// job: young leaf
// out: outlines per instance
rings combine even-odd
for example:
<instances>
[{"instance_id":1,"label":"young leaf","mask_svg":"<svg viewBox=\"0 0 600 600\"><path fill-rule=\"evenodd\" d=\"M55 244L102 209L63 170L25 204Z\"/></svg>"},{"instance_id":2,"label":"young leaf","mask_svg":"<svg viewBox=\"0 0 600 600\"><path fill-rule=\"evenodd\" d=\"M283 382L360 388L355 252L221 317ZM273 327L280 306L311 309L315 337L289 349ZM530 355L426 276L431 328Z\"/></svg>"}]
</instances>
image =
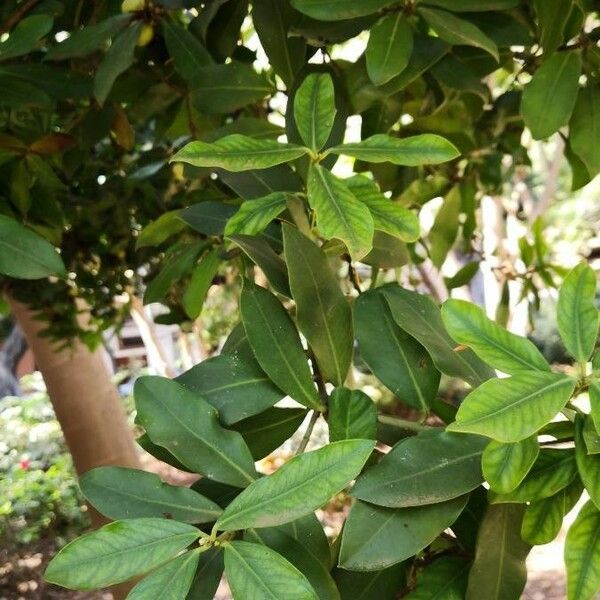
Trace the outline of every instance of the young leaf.
<instances>
[{"instance_id":1,"label":"young leaf","mask_svg":"<svg viewBox=\"0 0 600 600\"><path fill-rule=\"evenodd\" d=\"M292 4L297 10L314 19L325 21L336 21L342 19L350 19L371 14L389 5L394 4L394 0L335 0L331 1L317 0L292 0Z\"/></svg>"},{"instance_id":2,"label":"young leaf","mask_svg":"<svg viewBox=\"0 0 600 600\"><path fill-rule=\"evenodd\" d=\"M437 393L441 374L434 367L430 357L424 348L412 337L399 328L393 319L389 308L382 295L376 289L361 295L354 303L354 321L361 359L365 361L376 377L402 401L417 409L427 412Z\"/></svg>"},{"instance_id":3,"label":"young leaf","mask_svg":"<svg viewBox=\"0 0 600 600\"><path fill-rule=\"evenodd\" d=\"M349 439L376 439L377 417L377 408L369 396L359 390L352 390L345 388L336 388L330 396L328 406L329 438L331 442Z\"/></svg>"},{"instance_id":4,"label":"young leaf","mask_svg":"<svg viewBox=\"0 0 600 600\"><path fill-rule=\"evenodd\" d=\"M386 134L376 134L359 142L340 145L328 149L327 153L343 154L367 162L374 163L389 162L393 164L404 166L416 166L438 164L450 161L458 157L460 153L454 145L443 137L433 134L423 134L405 138L392 137Z\"/></svg>"},{"instance_id":5,"label":"young leaf","mask_svg":"<svg viewBox=\"0 0 600 600\"><path fill-rule=\"evenodd\" d=\"M402 11L398 11L387 16L382 17L371 29L367 48L365 53L367 70L369 77L374 84L378 86L382 85L401 73L407 67L413 48L413 32Z\"/></svg>"},{"instance_id":6,"label":"young leaf","mask_svg":"<svg viewBox=\"0 0 600 600\"><path fill-rule=\"evenodd\" d=\"M423 506L395 509L379 507L359 501L354 503L344 526L339 559L339 567L355 571L369 571L383 569L411 557L422 550L455 521L464 508L467 500L466 496L445 502Z\"/></svg>"},{"instance_id":7,"label":"young leaf","mask_svg":"<svg viewBox=\"0 0 600 600\"><path fill-rule=\"evenodd\" d=\"M192 392L175 381L155 376L145 376L138 379L135 384L134 392L139 424L144 427L152 441L164 447L179 460L194 471L217 481L241 487L246 486L255 479L256 474L252 457L240 434L222 428L218 422L218 414L215 408L198 395Z\"/></svg>"},{"instance_id":8,"label":"young leaf","mask_svg":"<svg viewBox=\"0 0 600 600\"><path fill-rule=\"evenodd\" d=\"M534 139L545 139L567 124L571 116L577 97L582 66L581 52L577 51L564 51L552 55L534 74L530 82L525 86L522 97L521 111L525 124L529 128Z\"/></svg>"},{"instance_id":9,"label":"young leaf","mask_svg":"<svg viewBox=\"0 0 600 600\"><path fill-rule=\"evenodd\" d=\"M271 475L258 480L241 493L227 508L218 520L216 525L218 529L228 531L253 527L266 527L287 523L312 512L324 504L353 480L360 471L373 450L374 442L367 440L346 440L333 443L317 450L296 456Z\"/></svg>"},{"instance_id":10,"label":"young leaf","mask_svg":"<svg viewBox=\"0 0 600 600\"><path fill-rule=\"evenodd\" d=\"M51 31L53 24L53 19L49 15L41 14L36 14L21 19L10 33L7 39L0 43L0 61L18 57L29 53L36 49L41 39Z\"/></svg>"},{"instance_id":11,"label":"young leaf","mask_svg":"<svg viewBox=\"0 0 600 600\"><path fill-rule=\"evenodd\" d=\"M296 305L296 319L300 330L305 337L316 358L320 371L324 378L338 386L344 383L351 363L354 337L350 304L341 291L337 277L330 265L327 256L317 245L293 227L283 224L284 254L288 269L291 292Z\"/></svg>"},{"instance_id":12,"label":"young leaf","mask_svg":"<svg viewBox=\"0 0 600 600\"><path fill-rule=\"evenodd\" d=\"M600 155L597 150L600 139L600 87L589 84L584 88L580 89L571 118L569 132L569 141L571 150L585 166L589 177L593 177L600 172Z\"/></svg>"},{"instance_id":13,"label":"young leaf","mask_svg":"<svg viewBox=\"0 0 600 600\"><path fill-rule=\"evenodd\" d=\"M596 276L592 268L585 263L581 263L566 276L560 290L557 308L557 323L560 335L569 353L579 362L587 362L593 351L598 333L598 327L600 315L595 305Z\"/></svg>"},{"instance_id":14,"label":"young leaf","mask_svg":"<svg viewBox=\"0 0 600 600\"><path fill-rule=\"evenodd\" d=\"M194 578L200 555L197 550L184 553L184 554L162 566L140 581L128 594L127 600L185 600Z\"/></svg>"},{"instance_id":15,"label":"young leaf","mask_svg":"<svg viewBox=\"0 0 600 600\"><path fill-rule=\"evenodd\" d=\"M172 157L171 162L183 162L191 164L197 167L216 167L235 172L257 169L263 169L294 160L304 155L308 151L300 146L289 144L282 144L274 140L253 138L240 134L231 134L211 143L196 141L190 142L180 150Z\"/></svg>"},{"instance_id":16,"label":"young leaf","mask_svg":"<svg viewBox=\"0 0 600 600\"><path fill-rule=\"evenodd\" d=\"M351 192L343 182L322 166L318 165L312 165L309 171L307 187L309 204L316 214L318 227L323 236L327 238L336 238L344 242L352 258L359 259L368 254L372 247L373 235L374 230L373 219L366 205L359 201Z\"/></svg>"},{"instance_id":17,"label":"young leaf","mask_svg":"<svg viewBox=\"0 0 600 600\"><path fill-rule=\"evenodd\" d=\"M433 600L446 598L452 600L465 597L470 564L462 558L454 556L440 557L422 570L418 575L414 590L405 596L405 600Z\"/></svg>"},{"instance_id":18,"label":"young leaf","mask_svg":"<svg viewBox=\"0 0 600 600\"><path fill-rule=\"evenodd\" d=\"M550 371L550 367L540 352L530 340L509 332L489 319L481 308L472 303L455 299L450 299L442 306L442 319L448 332L456 342L469 347L482 359L495 368L508 374L516 374L522 371Z\"/></svg>"},{"instance_id":19,"label":"young leaf","mask_svg":"<svg viewBox=\"0 0 600 600\"><path fill-rule=\"evenodd\" d=\"M493 379L486 382L469 394L462 403L456 416L456 421L447 427L449 431L477 433L502 442L518 442L534 434L554 417L568 402L574 390L576 381L562 374L539 372L522 371L507 379Z\"/></svg>"},{"instance_id":20,"label":"young leaf","mask_svg":"<svg viewBox=\"0 0 600 600\"><path fill-rule=\"evenodd\" d=\"M187 315L191 319L195 319L200 315L208 291L219 268L220 262L219 254L220 250L216 248L202 257L200 261L194 269L189 283L182 297L182 305Z\"/></svg>"},{"instance_id":21,"label":"young leaf","mask_svg":"<svg viewBox=\"0 0 600 600\"><path fill-rule=\"evenodd\" d=\"M294 119L301 137L305 144L315 152L321 150L329 138L332 130L336 113L334 85L330 73L310 73L304 80L296 92L294 98Z\"/></svg>"},{"instance_id":22,"label":"young leaf","mask_svg":"<svg viewBox=\"0 0 600 600\"><path fill-rule=\"evenodd\" d=\"M241 541L235 541L225 544L225 573L233 595L234 600L263 600L267 598L293 600L320 600L307 579L298 569L279 554L264 545Z\"/></svg>"},{"instance_id":23,"label":"young leaf","mask_svg":"<svg viewBox=\"0 0 600 600\"><path fill-rule=\"evenodd\" d=\"M264 197L248 200L242 203L239 209L227 223L225 229L225 235L230 236L234 234L243 234L251 236L255 236L263 232L270 222L276 218L286 207L286 194L281 192L274 192Z\"/></svg>"},{"instance_id":24,"label":"young leaf","mask_svg":"<svg viewBox=\"0 0 600 600\"><path fill-rule=\"evenodd\" d=\"M90 470L82 475L79 480L81 491L90 504L102 514L114 520L148 517L167 518L190 523L205 523L215 521L222 511L218 505L188 488L166 484L155 474L136 469L113 466L105 466Z\"/></svg>"},{"instance_id":25,"label":"young leaf","mask_svg":"<svg viewBox=\"0 0 600 600\"><path fill-rule=\"evenodd\" d=\"M44 576L46 581L71 589L84 590L91 590L108 586L128 580L137 575L147 572L174 557L199 537L198 529L190 525L166 519L155 519L149 518L113 522L68 544L52 559L45 572Z\"/></svg>"},{"instance_id":26,"label":"young leaf","mask_svg":"<svg viewBox=\"0 0 600 600\"><path fill-rule=\"evenodd\" d=\"M532 436L516 443L506 443L491 441L484 450L482 457L482 468L484 476L493 491L503 494L513 491L523 480L532 467L539 453L539 445L536 437Z\"/></svg>"},{"instance_id":27,"label":"young leaf","mask_svg":"<svg viewBox=\"0 0 600 600\"><path fill-rule=\"evenodd\" d=\"M498 600L519 598L526 583L527 575L525 560L531 548L521 540L520 533L524 507L515 503L497 506L489 506L480 525L474 562L470 570L466 598L476 598L484 589L486 598Z\"/></svg>"},{"instance_id":28,"label":"young leaf","mask_svg":"<svg viewBox=\"0 0 600 600\"><path fill-rule=\"evenodd\" d=\"M481 470L481 456L486 444L486 439L479 436L463 436L447 433L442 430L431 430L401 441L375 465L367 469L358 479L352 491L352 495L360 499L377 505L396 508L418 506L443 502L463 495L478 487L483 481Z\"/></svg>"},{"instance_id":29,"label":"young leaf","mask_svg":"<svg viewBox=\"0 0 600 600\"><path fill-rule=\"evenodd\" d=\"M203 68L213 64L213 60L210 54L196 36L192 34L189 30L174 22L168 19L164 19L162 23L165 43L170 56L176 69L183 78L191 85L196 85L196 79Z\"/></svg>"},{"instance_id":30,"label":"young leaf","mask_svg":"<svg viewBox=\"0 0 600 600\"><path fill-rule=\"evenodd\" d=\"M20 279L41 279L52 275L65 276L66 272L63 262L53 245L40 236L11 218L0 215L0 273L12 277Z\"/></svg>"},{"instance_id":31,"label":"young leaf","mask_svg":"<svg viewBox=\"0 0 600 600\"><path fill-rule=\"evenodd\" d=\"M322 407L299 336L294 324L285 309L273 294L267 290L246 280L242 289L240 307L245 330L257 360L263 370L276 385L298 402L310 408L320 410Z\"/></svg>"},{"instance_id":32,"label":"young leaf","mask_svg":"<svg viewBox=\"0 0 600 600\"><path fill-rule=\"evenodd\" d=\"M568 600L591 600L600 588L600 512L593 502L588 501L581 510L567 533L565 548L565 560L567 572L567 584Z\"/></svg>"}]
</instances>

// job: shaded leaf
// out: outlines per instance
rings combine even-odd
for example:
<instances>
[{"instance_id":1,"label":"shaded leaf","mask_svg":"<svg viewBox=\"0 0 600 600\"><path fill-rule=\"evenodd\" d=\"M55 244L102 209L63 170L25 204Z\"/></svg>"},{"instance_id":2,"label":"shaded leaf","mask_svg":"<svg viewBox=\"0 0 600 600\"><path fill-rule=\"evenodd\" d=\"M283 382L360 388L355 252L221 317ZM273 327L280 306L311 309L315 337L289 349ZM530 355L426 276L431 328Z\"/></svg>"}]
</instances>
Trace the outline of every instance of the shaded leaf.
<instances>
[{"instance_id":1,"label":"shaded leaf","mask_svg":"<svg viewBox=\"0 0 600 600\"><path fill-rule=\"evenodd\" d=\"M424 568L417 577L416 586L414 590L405 596L406 600L458 600L463 598L466 590L470 564L463 559L458 557L449 556L440 558Z\"/></svg>"},{"instance_id":2,"label":"shaded leaf","mask_svg":"<svg viewBox=\"0 0 600 600\"><path fill-rule=\"evenodd\" d=\"M194 578L189 591L185 600L213 600L221 580L224 568L224 558L222 549L218 548L212 548L200 554L198 565Z\"/></svg>"},{"instance_id":3,"label":"shaded leaf","mask_svg":"<svg viewBox=\"0 0 600 600\"><path fill-rule=\"evenodd\" d=\"M244 234L250 236L255 236L263 232L270 222L280 215L286 207L286 194L281 192L274 192L264 197L248 200L242 203L238 211L230 218L225 227L225 235L230 236L234 234Z\"/></svg>"},{"instance_id":4,"label":"shaded leaf","mask_svg":"<svg viewBox=\"0 0 600 600\"><path fill-rule=\"evenodd\" d=\"M364 16L376 12L385 7L394 3L394 0L292 0L292 5L301 12L315 19L326 21L336 21L340 19L349 19Z\"/></svg>"},{"instance_id":5,"label":"shaded leaf","mask_svg":"<svg viewBox=\"0 0 600 600\"><path fill-rule=\"evenodd\" d=\"M192 34L189 30L173 22L168 19L164 19L162 23L165 42L167 49L176 69L183 78L191 85L196 85L196 79L203 68L211 65L213 61L210 54L197 37Z\"/></svg>"},{"instance_id":6,"label":"shaded leaf","mask_svg":"<svg viewBox=\"0 0 600 600\"><path fill-rule=\"evenodd\" d=\"M18 57L29 53L37 48L40 40L51 31L53 24L53 18L48 15L40 14L25 17L18 21L16 26L5 40L0 43L0 61Z\"/></svg>"},{"instance_id":7,"label":"shaded leaf","mask_svg":"<svg viewBox=\"0 0 600 600\"><path fill-rule=\"evenodd\" d=\"M348 439L377 439L377 409L370 397L360 390L352 390L345 388L336 388L329 397L328 408L329 440L333 442Z\"/></svg>"},{"instance_id":8,"label":"shaded leaf","mask_svg":"<svg viewBox=\"0 0 600 600\"><path fill-rule=\"evenodd\" d=\"M195 319L201 314L205 298L214 278L218 271L220 264L219 249L215 248L203 256L192 272L190 281L182 297L182 305L187 315L191 319Z\"/></svg>"}]
</instances>

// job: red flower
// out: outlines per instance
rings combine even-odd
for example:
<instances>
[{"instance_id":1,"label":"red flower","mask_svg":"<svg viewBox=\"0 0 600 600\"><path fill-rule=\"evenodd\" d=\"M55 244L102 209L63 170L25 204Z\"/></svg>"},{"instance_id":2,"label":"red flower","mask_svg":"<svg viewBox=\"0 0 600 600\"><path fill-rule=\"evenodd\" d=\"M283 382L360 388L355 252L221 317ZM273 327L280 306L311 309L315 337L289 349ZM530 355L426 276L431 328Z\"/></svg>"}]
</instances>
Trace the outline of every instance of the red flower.
<instances>
[{"instance_id":1,"label":"red flower","mask_svg":"<svg viewBox=\"0 0 600 600\"><path fill-rule=\"evenodd\" d=\"M23 470L28 470L28 469L30 466L30 461L27 459L21 459L19 463L20 468Z\"/></svg>"}]
</instances>

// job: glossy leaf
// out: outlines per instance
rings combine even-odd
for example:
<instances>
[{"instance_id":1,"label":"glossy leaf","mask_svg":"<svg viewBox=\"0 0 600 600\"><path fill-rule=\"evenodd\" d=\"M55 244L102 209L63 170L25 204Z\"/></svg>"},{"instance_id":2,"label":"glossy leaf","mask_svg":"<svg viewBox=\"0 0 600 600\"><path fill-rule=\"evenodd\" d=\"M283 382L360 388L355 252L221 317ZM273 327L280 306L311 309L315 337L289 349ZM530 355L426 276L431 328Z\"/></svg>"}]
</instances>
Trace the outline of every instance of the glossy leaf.
<instances>
[{"instance_id":1,"label":"glossy leaf","mask_svg":"<svg viewBox=\"0 0 600 600\"><path fill-rule=\"evenodd\" d=\"M225 235L230 236L234 234L242 234L255 236L263 232L270 222L276 218L286 207L286 194L279 192L275 192L264 197L255 199L247 200L243 202L239 209L227 223L225 229Z\"/></svg>"},{"instance_id":2,"label":"glossy leaf","mask_svg":"<svg viewBox=\"0 0 600 600\"><path fill-rule=\"evenodd\" d=\"M330 265L327 256L317 245L305 236L296 228L283 224L284 255L287 265L292 296L296 304L296 319L299 329L306 339L315 356L323 377L338 386L344 383L351 364L354 340L351 308L349 303L342 292L336 275Z\"/></svg>"},{"instance_id":3,"label":"glossy leaf","mask_svg":"<svg viewBox=\"0 0 600 600\"><path fill-rule=\"evenodd\" d=\"M283 524L292 521L317 509L352 481L360 471L374 447L374 442L367 440L346 440L327 445L321 449L299 455L292 459L273 474L258 480L241 493L226 509L217 522L217 529L228 531L252 527L265 527Z\"/></svg>"},{"instance_id":4,"label":"glossy leaf","mask_svg":"<svg viewBox=\"0 0 600 600\"><path fill-rule=\"evenodd\" d=\"M478 487L483 481L481 469L481 456L486 444L486 439L478 436L462 436L445 432L441 430L431 430L401 441L375 465L367 469L358 479L352 491L352 495L362 500L385 507L410 507L443 502L463 495Z\"/></svg>"},{"instance_id":5,"label":"glossy leaf","mask_svg":"<svg viewBox=\"0 0 600 600\"><path fill-rule=\"evenodd\" d=\"M66 545L51 561L45 572L46 581L71 589L84 590L91 590L126 581L137 575L147 572L174 557L181 551L198 539L198 531L194 526L165 519L133 519L111 523Z\"/></svg>"},{"instance_id":6,"label":"glossy leaf","mask_svg":"<svg viewBox=\"0 0 600 600\"><path fill-rule=\"evenodd\" d=\"M350 439L376 439L377 435L376 429L377 425L377 410L376 406L369 396L359 390L352 390L345 388L336 388L329 397L328 410L329 438L331 442Z\"/></svg>"},{"instance_id":7,"label":"glossy leaf","mask_svg":"<svg viewBox=\"0 0 600 600\"><path fill-rule=\"evenodd\" d=\"M506 379L493 379L486 382L469 394L462 403L456 416L456 421L447 427L449 431L477 433L502 442L518 442L534 434L554 417L568 402L575 387L575 380L561 374L531 371L524 371Z\"/></svg>"},{"instance_id":8,"label":"glossy leaf","mask_svg":"<svg viewBox=\"0 0 600 600\"><path fill-rule=\"evenodd\" d=\"M86 499L102 514L114 520L148 517L167 518L190 523L200 523L213 522L222 512L219 506L188 488L166 484L155 474L136 469L114 466L105 466L90 470L82 475L79 480L81 490Z\"/></svg>"},{"instance_id":9,"label":"glossy leaf","mask_svg":"<svg viewBox=\"0 0 600 600\"><path fill-rule=\"evenodd\" d=\"M340 19L350 19L367 15L376 12L385 7L394 3L392 0L292 0L292 5L301 12L317 20L330 21L336 21Z\"/></svg>"},{"instance_id":10,"label":"glossy leaf","mask_svg":"<svg viewBox=\"0 0 600 600\"><path fill-rule=\"evenodd\" d=\"M456 342L469 347L482 359L495 368L508 374L516 374L522 371L549 371L550 367L540 352L532 342L526 338L511 333L487 318L483 310L476 305L462 300L450 299L442 306L442 319L448 332Z\"/></svg>"},{"instance_id":11,"label":"glossy leaf","mask_svg":"<svg viewBox=\"0 0 600 600\"><path fill-rule=\"evenodd\" d=\"M417 577L416 586L414 590L405 596L406 600L458 600L463 598L466 590L468 574L470 565L464 559L452 556L439 558L422 570Z\"/></svg>"},{"instance_id":12,"label":"glossy leaf","mask_svg":"<svg viewBox=\"0 0 600 600\"><path fill-rule=\"evenodd\" d=\"M530 470L536 460L539 453L539 445L535 436L534 436L515 443L506 443L491 441L484 450L482 457L482 468L484 476L493 491L503 494L513 491L522 481Z\"/></svg>"},{"instance_id":13,"label":"glossy leaf","mask_svg":"<svg viewBox=\"0 0 600 600\"><path fill-rule=\"evenodd\" d=\"M212 143L197 141L190 142L175 154L171 161L188 163L198 167L216 167L235 172L266 168L297 159L307 152L304 148L290 144L281 144L276 141L267 139L257 139L239 134L232 134Z\"/></svg>"},{"instance_id":14,"label":"glossy leaf","mask_svg":"<svg viewBox=\"0 0 600 600\"><path fill-rule=\"evenodd\" d=\"M182 297L182 305L186 313L190 319L195 319L201 314L205 298L221 263L219 255L219 249L215 249L203 256L194 269L189 283Z\"/></svg>"},{"instance_id":15,"label":"glossy leaf","mask_svg":"<svg viewBox=\"0 0 600 600\"><path fill-rule=\"evenodd\" d=\"M144 427L152 441L164 447L180 461L194 471L221 482L242 487L247 485L255 479L256 474L252 457L240 434L222 428L218 422L218 414L215 408L198 395L175 381L155 376L146 376L138 379L135 384L134 393L139 424Z\"/></svg>"},{"instance_id":16,"label":"glossy leaf","mask_svg":"<svg viewBox=\"0 0 600 600\"><path fill-rule=\"evenodd\" d=\"M312 408L321 409L321 404L297 330L287 312L275 296L265 289L246 280L242 289L240 307L245 330L257 360L263 370L278 387L298 402Z\"/></svg>"}]
</instances>

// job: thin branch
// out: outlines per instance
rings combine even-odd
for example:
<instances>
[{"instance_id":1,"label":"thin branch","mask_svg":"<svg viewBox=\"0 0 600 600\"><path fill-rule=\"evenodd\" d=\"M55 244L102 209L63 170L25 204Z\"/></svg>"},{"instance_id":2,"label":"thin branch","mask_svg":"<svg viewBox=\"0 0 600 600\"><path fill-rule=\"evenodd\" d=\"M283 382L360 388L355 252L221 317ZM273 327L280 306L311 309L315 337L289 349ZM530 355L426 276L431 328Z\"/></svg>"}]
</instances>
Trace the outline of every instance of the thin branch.
<instances>
[{"instance_id":1,"label":"thin branch","mask_svg":"<svg viewBox=\"0 0 600 600\"><path fill-rule=\"evenodd\" d=\"M296 455L303 453L307 446L317 421L320 415L318 411L313 410L312 414L305 433L296 451Z\"/></svg>"},{"instance_id":2,"label":"thin branch","mask_svg":"<svg viewBox=\"0 0 600 600\"><path fill-rule=\"evenodd\" d=\"M416 431L420 432L432 429L435 429L435 427L422 424L412 421L396 417L389 415L378 415L378 421L383 424L388 425L395 427L399 429L404 429Z\"/></svg>"},{"instance_id":3,"label":"thin branch","mask_svg":"<svg viewBox=\"0 0 600 600\"><path fill-rule=\"evenodd\" d=\"M345 256L348 266L348 274L354 288L359 294L362 294L361 283L357 273L352 264L352 260L349 256Z\"/></svg>"}]
</instances>

